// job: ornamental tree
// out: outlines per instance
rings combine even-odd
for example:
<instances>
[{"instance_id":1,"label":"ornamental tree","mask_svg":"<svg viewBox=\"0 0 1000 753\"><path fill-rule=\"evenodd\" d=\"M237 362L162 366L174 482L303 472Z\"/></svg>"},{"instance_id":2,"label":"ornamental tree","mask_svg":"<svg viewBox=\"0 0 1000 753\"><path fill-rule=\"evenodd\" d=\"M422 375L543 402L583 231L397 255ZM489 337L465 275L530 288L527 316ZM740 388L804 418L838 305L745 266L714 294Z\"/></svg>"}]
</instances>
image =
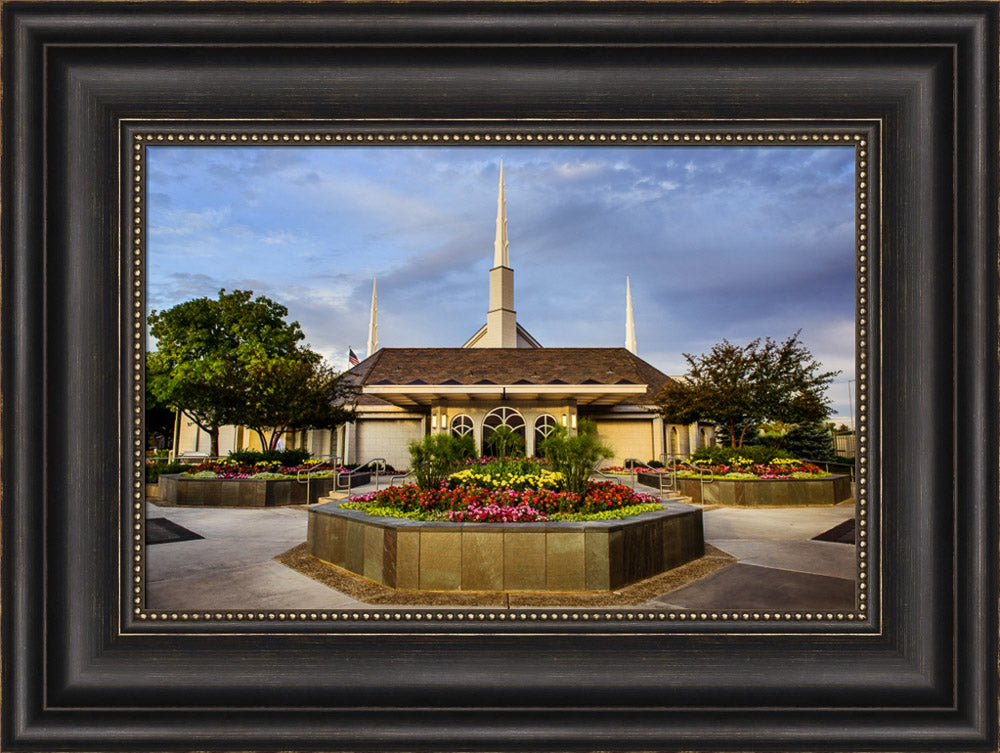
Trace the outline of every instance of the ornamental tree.
<instances>
[{"instance_id":1,"label":"ornamental tree","mask_svg":"<svg viewBox=\"0 0 1000 753\"><path fill-rule=\"evenodd\" d=\"M357 388L310 350L293 357L254 357L246 365L248 380L244 407L238 411L239 422L257 433L263 447L274 450L278 439L285 431L303 429L331 429L353 418L354 412L348 406L357 392Z\"/></svg>"},{"instance_id":2,"label":"ornamental tree","mask_svg":"<svg viewBox=\"0 0 1000 753\"><path fill-rule=\"evenodd\" d=\"M670 423L712 422L721 427L733 447L742 447L749 426L778 421L788 424L808 424L825 420L829 412L829 401L824 392L839 371L821 372L822 366L799 339L799 330L781 344L769 338L755 340L744 346L734 344L725 339L701 357L684 354L690 368L682 380L671 380L656 398L659 413Z\"/></svg>"},{"instance_id":3,"label":"ornamental tree","mask_svg":"<svg viewBox=\"0 0 1000 753\"><path fill-rule=\"evenodd\" d=\"M275 420L283 429L315 421L323 424L330 415L321 416L317 406L321 394L329 396L329 372L319 368L320 356L300 344L305 338L298 322L285 322L288 308L263 296L253 297L253 292L237 290L230 293L220 290L218 299L200 298L184 302L164 311L152 311L148 318L150 333L157 341L156 350L147 356L147 386L158 403L184 413L210 435L210 454L218 456L218 432L221 425ZM281 415L273 406L281 390L294 397L292 416ZM267 445L275 442L281 431Z\"/></svg>"}]
</instances>

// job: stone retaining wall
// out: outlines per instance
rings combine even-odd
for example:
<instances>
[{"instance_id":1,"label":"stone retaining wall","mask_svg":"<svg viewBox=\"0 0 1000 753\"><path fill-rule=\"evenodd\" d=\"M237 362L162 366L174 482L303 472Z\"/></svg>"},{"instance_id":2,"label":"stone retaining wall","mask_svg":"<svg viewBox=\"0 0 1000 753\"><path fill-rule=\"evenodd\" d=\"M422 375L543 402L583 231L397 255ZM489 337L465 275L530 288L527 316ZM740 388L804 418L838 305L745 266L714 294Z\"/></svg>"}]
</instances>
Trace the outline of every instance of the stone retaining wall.
<instances>
[{"instance_id":1,"label":"stone retaining wall","mask_svg":"<svg viewBox=\"0 0 1000 753\"><path fill-rule=\"evenodd\" d=\"M308 548L313 556L389 587L402 590L481 591L608 591L634 582L704 556L702 510L678 503L667 503L664 510L646 513L624 520L569 523L447 523L371 517L359 510L345 510L333 502L309 509Z\"/></svg>"},{"instance_id":2,"label":"stone retaining wall","mask_svg":"<svg viewBox=\"0 0 1000 753\"><path fill-rule=\"evenodd\" d=\"M294 479L239 479L185 478L178 474L166 474L159 477L159 499L178 505L235 507L263 507L311 504L332 492L334 479L330 477L311 478L308 487L310 499L306 499L307 485Z\"/></svg>"},{"instance_id":3,"label":"stone retaining wall","mask_svg":"<svg viewBox=\"0 0 1000 753\"><path fill-rule=\"evenodd\" d=\"M696 503L754 507L785 506L832 506L851 497L851 484L849 475L833 475L812 479L716 479L711 483L702 484L698 478L678 478L678 491ZM659 489L658 475L639 473L638 478L640 483Z\"/></svg>"}]
</instances>

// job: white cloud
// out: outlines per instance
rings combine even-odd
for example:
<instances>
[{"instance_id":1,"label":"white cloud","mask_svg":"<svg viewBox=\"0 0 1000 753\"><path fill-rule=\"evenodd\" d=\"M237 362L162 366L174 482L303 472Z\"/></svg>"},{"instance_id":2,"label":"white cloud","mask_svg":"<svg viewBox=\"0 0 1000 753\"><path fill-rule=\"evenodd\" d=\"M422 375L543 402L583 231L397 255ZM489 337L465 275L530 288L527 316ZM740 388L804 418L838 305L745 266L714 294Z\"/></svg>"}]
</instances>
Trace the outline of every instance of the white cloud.
<instances>
[{"instance_id":1,"label":"white cloud","mask_svg":"<svg viewBox=\"0 0 1000 753\"><path fill-rule=\"evenodd\" d=\"M232 213L231 207L224 206L196 211L181 209L164 209L151 218L149 233L165 235L190 235L201 234L219 229Z\"/></svg>"},{"instance_id":2,"label":"white cloud","mask_svg":"<svg viewBox=\"0 0 1000 753\"><path fill-rule=\"evenodd\" d=\"M607 163L602 161L579 161L574 163L564 162L555 166L554 169L557 175L564 178L571 179L580 179L586 177L592 176L607 169L608 167Z\"/></svg>"}]
</instances>

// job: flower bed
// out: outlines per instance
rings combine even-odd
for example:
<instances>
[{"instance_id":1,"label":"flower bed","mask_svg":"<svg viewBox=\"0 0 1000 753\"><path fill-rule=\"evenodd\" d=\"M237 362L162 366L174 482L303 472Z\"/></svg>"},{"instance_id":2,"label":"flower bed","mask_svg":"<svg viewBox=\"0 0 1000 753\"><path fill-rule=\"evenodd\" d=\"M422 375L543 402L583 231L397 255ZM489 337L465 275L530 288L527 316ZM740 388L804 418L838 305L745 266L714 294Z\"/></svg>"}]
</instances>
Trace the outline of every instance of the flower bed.
<instances>
[{"instance_id":1,"label":"flower bed","mask_svg":"<svg viewBox=\"0 0 1000 753\"><path fill-rule=\"evenodd\" d=\"M285 466L278 461L257 461L252 463L242 462L228 458L201 463L185 471L181 476L195 478L246 479L278 479L292 477L297 477L299 473L304 473L310 469L310 464ZM335 471L330 468L308 472L311 478L331 477L336 473L343 475L353 473L354 468L340 467ZM379 473L367 470L361 473L355 473L356 477L364 476L366 480L372 475L396 475L397 471L386 471Z\"/></svg>"},{"instance_id":2,"label":"flower bed","mask_svg":"<svg viewBox=\"0 0 1000 753\"><path fill-rule=\"evenodd\" d=\"M639 493L624 485L611 483L590 483L582 494L565 492L563 474L548 471L529 461L496 461L477 468L467 468L452 474L438 488L422 489L415 485L388 488L355 497L348 503L351 509L359 509L380 517L400 517L418 520L448 520L454 522L515 522L576 521L599 518L620 518L654 509L660 500L652 495Z\"/></svg>"},{"instance_id":3,"label":"flower bed","mask_svg":"<svg viewBox=\"0 0 1000 753\"><path fill-rule=\"evenodd\" d=\"M585 522L516 522L496 523L424 521L392 517L374 517L361 510L345 509L341 503L331 502L308 509L308 549L313 557L399 590L490 591L555 591L612 590L704 556L702 511L681 503L664 503L659 509L619 520L593 520Z\"/></svg>"},{"instance_id":4,"label":"flower bed","mask_svg":"<svg viewBox=\"0 0 1000 753\"><path fill-rule=\"evenodd\" d=\"M331 493L334 487L334 479L330 476L323 478L312 477L308 484L298 482L294 476L285 476L281 478L212 477L194 477L183 474L164 474L159 477L159 498L168 502L179 505L237 507L263 507L310 504Z\"/></svg>"},{"instance_id":5,"label":"flower bed","mask_svg":"<svg viewBox=\"0 0 1000 753\"><path fill-rule=\"evenodd\" d=\"M664 503L652 495L637 493L623 484L590 483L582 491L568 492L562 474L550 472L533 460L503 460L472 464L446 478L438 487L422 489L415 485L393 487L309 509L308 548L313 556L393 588L412 590L610 590L703 556L704 544L701 511L680 503Z\"/></svg>"},{"instance_id":6,"label":"flower bed","mask_svg":"<svg viewBox=\"0 0 1000 753\"><path fill-rule=\"evenodd\" d=\"M710 483L708 474L704 478L704 483L698 475L682 476L678 474L676 490L696 503L749 507L794 506L831 506L850 498L852 494L850 476L834 474L823 474L815 476L773 478L749 476L716 477ZM639 472L637 480L642 484L659 489L663 474Z\"/></svg>"},{"instance_id":7,"label":"flower bed","mask_svg":"<svg viewBox=\"0 0 1000 753\"><path fill-rule=\"evenodd\" d=\"M797 460L780 458L764 463L756 463L747 458L737 457L726 463L697 463L694 468L678 468L676 491L697 503L752 507L789 506L819 506L834 505L849 498L852 494L850 476L828 473L814 465ZM639 483L658 489L664 477L672 474L668 468L637 467L633 469L618 466L601 469L607 474L630 475L634 472Z\"/></svg>"},{"instance_id":8,"label":"flower bed","mask_svg":"<svg viewBox=\"0 0 1000 753\"><path fill-rule=\"evenodd\" d=\"M712 464L694 462L695 467L705 472L711 471L716 479L778 479L801 478L821 478L833 475L812 464L798 460L779 458L766 463L755 463L750 459L738 457L729 462ZM645 475L663 475L671 473L670 469L641 466L630 468L611 466L602 469L602 472L615 475L630 475L634 473ZM699 478L701 473L688 467L680 467L677 471L678 478Z\"/></svg>"}]
</instances>

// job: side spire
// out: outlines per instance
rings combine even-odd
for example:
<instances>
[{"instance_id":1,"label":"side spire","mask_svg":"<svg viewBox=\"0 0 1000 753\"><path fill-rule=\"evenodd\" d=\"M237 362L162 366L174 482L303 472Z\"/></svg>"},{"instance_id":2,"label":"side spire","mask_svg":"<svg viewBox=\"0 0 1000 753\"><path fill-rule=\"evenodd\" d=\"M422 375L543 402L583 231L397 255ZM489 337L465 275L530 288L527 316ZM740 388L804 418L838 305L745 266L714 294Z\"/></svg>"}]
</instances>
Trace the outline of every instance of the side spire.
<instances>
[{"instance_id":1,"label":"side spire","mask_svg":"<svg viewBox=\"0 0 1000 753\"><path fill-rule=\"evenodd\" d=\"M378 349L377 318L377 279L373 276L373 284L369 327L366 358L372 356Z\"/></svg>"},{"instance_id":2,"label":"side spire","mask_svg":"<svg viewBox=\"0 0 1000 753\"><path fill-rule=\"evenodd\" d=\"M630 279L627 275L626 282L627 286L626 303L626 331L625 346L627 350L635 355L637 351L634 322L632 300L630 286Z\"/></svg>"},{"instance_id":3,"label":"side spire","mask_svg":"<svg viewBox=\"0 0 1000 753\"><path fill-rule=\"evenodd\" d=\"M494 267L510 267L509 258L509 244L507 230L507 223L504 185L503 164L501 159L500 168L498 202L495 244Z\"/></svg>"}]
</instances>

